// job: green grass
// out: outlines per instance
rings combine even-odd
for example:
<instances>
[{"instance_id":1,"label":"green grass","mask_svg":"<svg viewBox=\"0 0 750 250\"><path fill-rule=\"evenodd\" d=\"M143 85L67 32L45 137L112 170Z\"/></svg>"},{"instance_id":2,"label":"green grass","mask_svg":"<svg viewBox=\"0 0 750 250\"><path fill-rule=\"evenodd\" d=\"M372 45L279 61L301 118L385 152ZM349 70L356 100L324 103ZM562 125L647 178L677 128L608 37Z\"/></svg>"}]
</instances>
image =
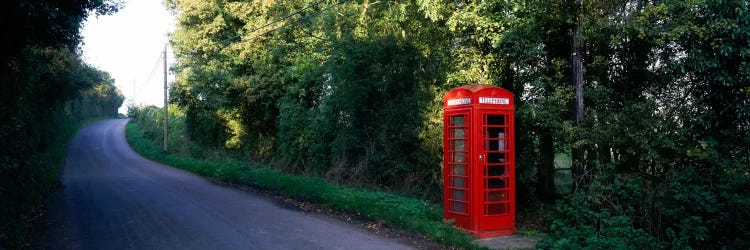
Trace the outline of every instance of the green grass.
<instances>
[{"instance_id":1,"label":"green grass","mask_svg":"<svg viewBox=\"0 0 750 250\"><path fill-rule=\"evenodd\" d=\"M470 249L480 249L483 248L473 243L473 238L468 234L451 226L444 224L441 210L422 200L402 197L392 194L361 189L343 187L330 184L320 178L297 176L278 172L262 165L232 160L209 161L171 154L163 151L155 142L145 136L136 124L131 122L126 129L127 140L138 153L150 159L204 176L226 182L256 186L280 191L285 195L292 198L317 203L344 212L360 215L375 221L385 223L420 235L424 235L434 241L445 245Z\"/></svg>"}]
</instances>

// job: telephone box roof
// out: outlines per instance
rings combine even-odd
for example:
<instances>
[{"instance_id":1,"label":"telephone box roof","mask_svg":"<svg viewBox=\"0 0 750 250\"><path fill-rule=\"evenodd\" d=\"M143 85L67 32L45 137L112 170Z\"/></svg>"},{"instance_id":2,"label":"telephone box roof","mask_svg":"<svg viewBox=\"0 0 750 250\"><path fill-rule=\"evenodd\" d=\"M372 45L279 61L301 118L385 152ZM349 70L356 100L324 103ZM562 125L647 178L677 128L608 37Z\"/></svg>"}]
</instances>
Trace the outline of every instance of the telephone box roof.
<instances>
[{"instance_id":1,"label":"telephone box roof","mask_svg":"<svg viewBox=\"0 0 750 250\"><path fill-rule=\"evenodd\" d=\"M464 107L467 105L477 105L498 104L503 105L496 108L513 109L514 105L514 94L507 90L496 86L485 84L473 84L469 85L466 85L455 88L446 93L443 98L445 108L457 108Z\"/></svg>"}]
</instances>

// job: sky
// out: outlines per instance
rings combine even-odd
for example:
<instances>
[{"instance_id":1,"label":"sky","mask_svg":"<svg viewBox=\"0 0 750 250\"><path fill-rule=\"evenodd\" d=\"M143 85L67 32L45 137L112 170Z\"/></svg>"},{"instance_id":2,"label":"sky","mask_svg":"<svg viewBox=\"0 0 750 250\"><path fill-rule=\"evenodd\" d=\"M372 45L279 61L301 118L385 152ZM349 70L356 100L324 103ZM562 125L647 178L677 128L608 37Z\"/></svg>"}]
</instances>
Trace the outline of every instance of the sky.
<instances>
[{"instance_id":1,"label":"sky","mask_svg":"<svg viewBox=\"0 0 750 250\"><path fill-rule=\"evenodd\" d=\"M90 16L84 24L83 35L83 53L85 61L101 70L109 72L114 79L116 85L126 97L125 103L120 109L120 113L126 113L125 106L130 103L149 105L163 106L163 65L162 61L157 62L168 40L167 34L173 32L176 21L165 8L161 0L126 0L123 7L116 13L106 16ZM169 65L174 62L174 57L171 52L171 48L167 48L167 57ZM171 73L167 81L171 83L173 77Z\"/></svg>"}]
</instances>

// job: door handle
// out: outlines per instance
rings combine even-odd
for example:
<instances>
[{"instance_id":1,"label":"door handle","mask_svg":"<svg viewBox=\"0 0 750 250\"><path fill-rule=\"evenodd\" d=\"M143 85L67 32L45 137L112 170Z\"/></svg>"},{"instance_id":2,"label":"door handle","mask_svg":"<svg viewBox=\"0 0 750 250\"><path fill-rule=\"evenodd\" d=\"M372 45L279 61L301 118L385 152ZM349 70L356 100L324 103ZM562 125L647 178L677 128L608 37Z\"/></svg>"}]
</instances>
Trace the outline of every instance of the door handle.
<instances>
[{"instance_id":1,"label":"door handle","mask_svg":"<svg viewBox=\"0 0 750 250\"><path fill-rule=\"evenodd\" d=\"M480 162L483 161L483 157L480 153L479 158Z\"/></svg>"}]
</instances>

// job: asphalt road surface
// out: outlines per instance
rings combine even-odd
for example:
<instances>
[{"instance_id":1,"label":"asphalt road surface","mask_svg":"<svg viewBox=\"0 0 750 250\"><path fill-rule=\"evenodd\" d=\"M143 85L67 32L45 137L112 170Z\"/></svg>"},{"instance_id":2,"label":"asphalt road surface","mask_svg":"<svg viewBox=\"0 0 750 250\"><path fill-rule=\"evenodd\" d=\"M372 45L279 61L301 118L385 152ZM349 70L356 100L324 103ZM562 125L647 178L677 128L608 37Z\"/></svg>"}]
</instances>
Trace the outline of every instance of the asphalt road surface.
<instances>
[{"instance_id":1,"label":"asphalt road surface","mask_svg":"<svg viewBox=\"0 0 750 250\"><path fill-rule=\"evenodd\" d=\"M54 225L43 247L58 249L408 249L413 248L400 240L386 239L328 216L303 213L279 207L274 201L259 195L219 185L190 173L147 160L133 151L126 142L124 131L127 119L100 121L81 130L70 146L63 173L63 186L51 203L50 225Z\"/></svg>"}]
</instances>

